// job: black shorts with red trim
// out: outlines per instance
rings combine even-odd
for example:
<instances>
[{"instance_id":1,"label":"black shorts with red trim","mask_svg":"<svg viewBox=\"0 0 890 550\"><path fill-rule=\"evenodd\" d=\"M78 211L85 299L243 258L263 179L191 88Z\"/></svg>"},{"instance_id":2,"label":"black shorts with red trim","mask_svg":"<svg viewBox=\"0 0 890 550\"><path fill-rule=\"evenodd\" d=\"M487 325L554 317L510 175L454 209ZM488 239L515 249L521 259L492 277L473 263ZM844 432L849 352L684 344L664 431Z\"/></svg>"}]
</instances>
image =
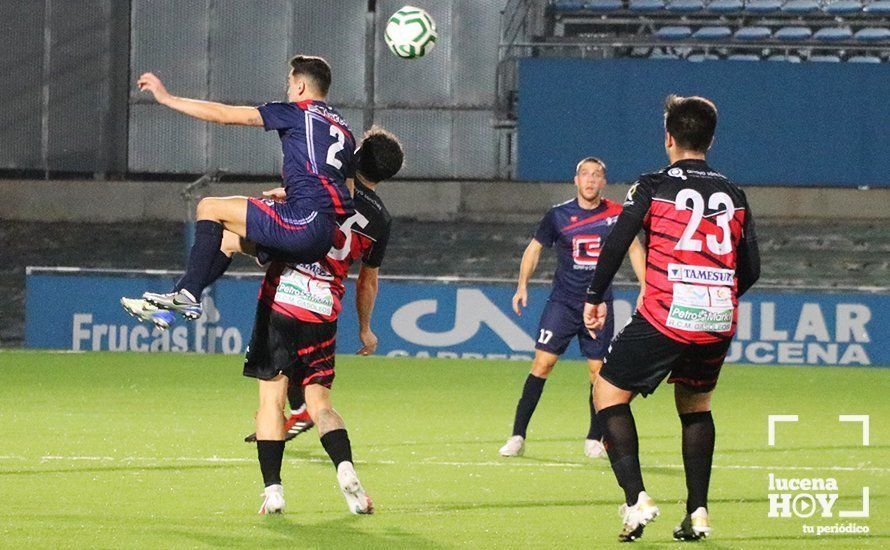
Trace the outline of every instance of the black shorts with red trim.
<instances>
[{"instance_id":1,"label":"black shorts with red trim","mask_svg":"<svg viewBox=\"0 0 890 550\"><path fill-rule=\"evenodd\" d=\"M694 344L678 342L661 333L639 313L635 312L629 324L624 327L613 340L599 375L606 380L619 388L646 396L652 393L667 375L669 383L679 383L696 392L708 392L714 389L732 339L708 344Z\"/></svg>"},{"instance_id":2,"label":"black shorts with red trim","mask_svg":"<svg viewBox=\"0 0 890 550\"><path fill-rule=\"evenodd\" d=\"M299 384L303 386L317 384L330 388L334 380L335 350L337 322L310 323L293 318L274 311L260 301L257 307L256 319L250 343L246 355L243 372L245 376L266 380L271 380L281 373L289 378L291 384Z\"/></svg>"}]
</instances>

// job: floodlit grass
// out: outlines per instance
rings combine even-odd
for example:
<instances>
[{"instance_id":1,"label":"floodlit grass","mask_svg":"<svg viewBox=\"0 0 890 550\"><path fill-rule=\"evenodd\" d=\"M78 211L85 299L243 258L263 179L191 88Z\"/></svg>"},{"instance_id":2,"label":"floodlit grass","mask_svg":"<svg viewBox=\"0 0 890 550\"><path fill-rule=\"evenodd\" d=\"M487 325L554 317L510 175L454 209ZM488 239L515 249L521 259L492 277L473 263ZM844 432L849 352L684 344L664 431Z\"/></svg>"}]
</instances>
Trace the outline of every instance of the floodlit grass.
<instances>
[{"instance_id":1,"label":"floodlit grass","mask_svg":"<svg viewBox=\"0 0 890 550\"><path fill-rule=\"evenodd\" d=\"M14 548L69 547L353 547L510 547L593 548L614 545L620 522L616 512L622 496L606 460L590 461L581 452L587 427L586 370L582 363L561 363L551 377L530 428L525 458L502 459L496 453L509 434L514 410L528 365L507 362L339 357L334 401L347 423L360 476L379 510L371 517L350 516L336 485L334 470L313 433L304 434L287 445L283 475L288 510L280 517L257 516L262 485L254 447L241 441L251 431L256 398L255 381L240 376L240 357L175 354L0 352L0 546ZM851 548L890 546L890 513L888 509L890 370L882 369L726 366L714 402L718 441L709 503L714 532L706 547L726 548L826 546ZM640 544L672 547L671 529L681 519L685 494L677 419L670 386L663 386L650 398L634 402L647 489L660 504L663 518L648 528ZM835 477L841 494L830 518L768 518L768 473L781 477ZM802 527L851 523L868 526L868 536L802 534ZM767 447L768 414L798 414L799 423L778 425L776 447ZM838 423L838 414L870 414L870 447L862 447L860 424ZM861 486L870 486L870 518L838 518L838 511L861 508Z\"/></svg>"}]
</instances>

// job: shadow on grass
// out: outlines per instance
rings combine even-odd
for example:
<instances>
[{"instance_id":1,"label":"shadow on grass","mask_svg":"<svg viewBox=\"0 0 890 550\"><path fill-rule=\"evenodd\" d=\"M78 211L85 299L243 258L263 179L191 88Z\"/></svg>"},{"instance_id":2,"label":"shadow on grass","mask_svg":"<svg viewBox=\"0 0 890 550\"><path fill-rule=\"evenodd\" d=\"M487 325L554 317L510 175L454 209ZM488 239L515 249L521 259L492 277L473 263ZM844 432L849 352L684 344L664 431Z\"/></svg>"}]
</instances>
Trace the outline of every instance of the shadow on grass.
<instances>
[{"instance_id":1,"label":"shadow on grass","mask_svg":"<svg viewBox=\"0 0 890 550\"><path fill-rule=\"evenodd\" d=\"M290 540L299 547L356 548L445 548L442 544L394 526L388 526L379 531L369 532L358 527L361 523L373 528L374 516L362 517L356 516L340 517L326 521L313 523L304 523L286 516L272 517L264 518L262 527Z\"/></svg>"}]
</instances>

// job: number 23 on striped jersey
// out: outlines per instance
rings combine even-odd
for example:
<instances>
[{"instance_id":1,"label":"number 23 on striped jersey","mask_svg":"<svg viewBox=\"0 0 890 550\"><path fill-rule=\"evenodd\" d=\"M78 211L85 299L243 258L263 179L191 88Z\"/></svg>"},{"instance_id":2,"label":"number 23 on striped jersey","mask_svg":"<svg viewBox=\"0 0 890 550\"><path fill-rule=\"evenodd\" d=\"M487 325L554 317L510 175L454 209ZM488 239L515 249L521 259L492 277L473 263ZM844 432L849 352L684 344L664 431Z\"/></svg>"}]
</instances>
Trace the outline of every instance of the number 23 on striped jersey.
<instances>
[{"instance_id":1,"label":"number 23 on striped jersey","mask_svg":"<svg viewBox=\"0 0 890 550\"><path fill-rule=\"evenodd\" d=\"M702 220L704 212L704 200L701 194L695 190L688 188L684 188L676 195L675 206L676 210L687 210L687 203L692 202L690 219L681 237L675 246L675 250L699 252L702 250L702 241L694 236ZM729 225L735 210L733 200L725 193L720 192L710 195L708 202L708 209L717 210L723 209L715 218L715 222L722 234L719 239L716 235L706 234L707 247L712 253L720 255L729 254L732 250L731 231Z\"/></svg>"}]
</instances>

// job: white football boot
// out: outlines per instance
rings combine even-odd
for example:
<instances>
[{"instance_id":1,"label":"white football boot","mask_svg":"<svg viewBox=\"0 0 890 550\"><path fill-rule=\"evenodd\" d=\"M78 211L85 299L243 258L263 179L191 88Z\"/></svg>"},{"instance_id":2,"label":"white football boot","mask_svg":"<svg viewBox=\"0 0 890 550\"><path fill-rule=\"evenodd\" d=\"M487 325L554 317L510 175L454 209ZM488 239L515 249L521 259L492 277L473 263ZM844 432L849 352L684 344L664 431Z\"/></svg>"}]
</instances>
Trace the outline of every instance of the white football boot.
<instances>
[{"instance_id":1,"label":"white football boot","mask_svg":"<svg viewBox=\"0 0 890 550\"><path fill-rule=\"evenodd\" d=\"M504 457L514 457L521 456L524 454L525 444L524 436L514 435L508 439L504 445L499 450L499 454Z\"/></svg>"},{"instance_id":2,"label":"white football boot","mask_svg":"<svg viewBox=\"0 0 890 550\"><path fill-rule=\"evenodd\" d=\"M153 323L156 328L160 331L166 330L174 321L174 317L173 313L165 309L161 309L142 298L131 298L121 297L120 302L127 313L140 321L147 321Z\"/></svg>"},{"instance_id":3,"label":"white football boot","mask_svg":"<svg viewBox=\"0 0 890 550\"><path fill-rule=\"evenodd\" d=\"M673 535L675 540L693 541L708 537L711 533L711 529L707 510L703 507L698 507L695 511L686 515L680 525L675 528Z\"/></svg>"},{"instance_id":4,"label":"white football boot","mask_svg":"<svg viewBox=\"0 0 890 550\"><path fill-rule=\"evenodd\" d=\"M587 457L595 459L602 458L608 458L607 450L604 445L600 440L586 439L584 446L584 453Z\"/></svg>"},{"instance_id":5,"label":"white football boot","mask_svg":"<svg viewBox=\"0 0 890 550\"><path fill-rule=\"evenodd\" d=\"M347 506L350 512L354 514L372 514L374 510L373 502L363 488L359 480L355 471L354 466L351 462L342 462L338 465L337 472L337 477L340 488L346 500Z\"/></svg>"},{"instance_id":6,"label":"white football boot","mask_svg":"<svg viewBox=\"0 0 890 550\"><path fill-rule=\"evenodd\" d=\"M659 516L660 512L654 501L645 491L641 491L635 504L631 506L623 504L619 507L619 513L622 517L623 521L623 529L618 538L620 542L632 542L642 536L644 527L649 523L653 522Z\"/></svg>"},{"instance_id":7,"label":"white football boot","mask_svg":"<svg viewBox=\"0 0 890 550\"><path fill-rule=\"evenodd\" d=\"M264 496L264 500L258 513L262 515L267 514L279 514L283 512L285 505L285 501L283 495L283 488L281 484L274 484L265 488L261 496Z\"/></svg>"}]
</instances>

